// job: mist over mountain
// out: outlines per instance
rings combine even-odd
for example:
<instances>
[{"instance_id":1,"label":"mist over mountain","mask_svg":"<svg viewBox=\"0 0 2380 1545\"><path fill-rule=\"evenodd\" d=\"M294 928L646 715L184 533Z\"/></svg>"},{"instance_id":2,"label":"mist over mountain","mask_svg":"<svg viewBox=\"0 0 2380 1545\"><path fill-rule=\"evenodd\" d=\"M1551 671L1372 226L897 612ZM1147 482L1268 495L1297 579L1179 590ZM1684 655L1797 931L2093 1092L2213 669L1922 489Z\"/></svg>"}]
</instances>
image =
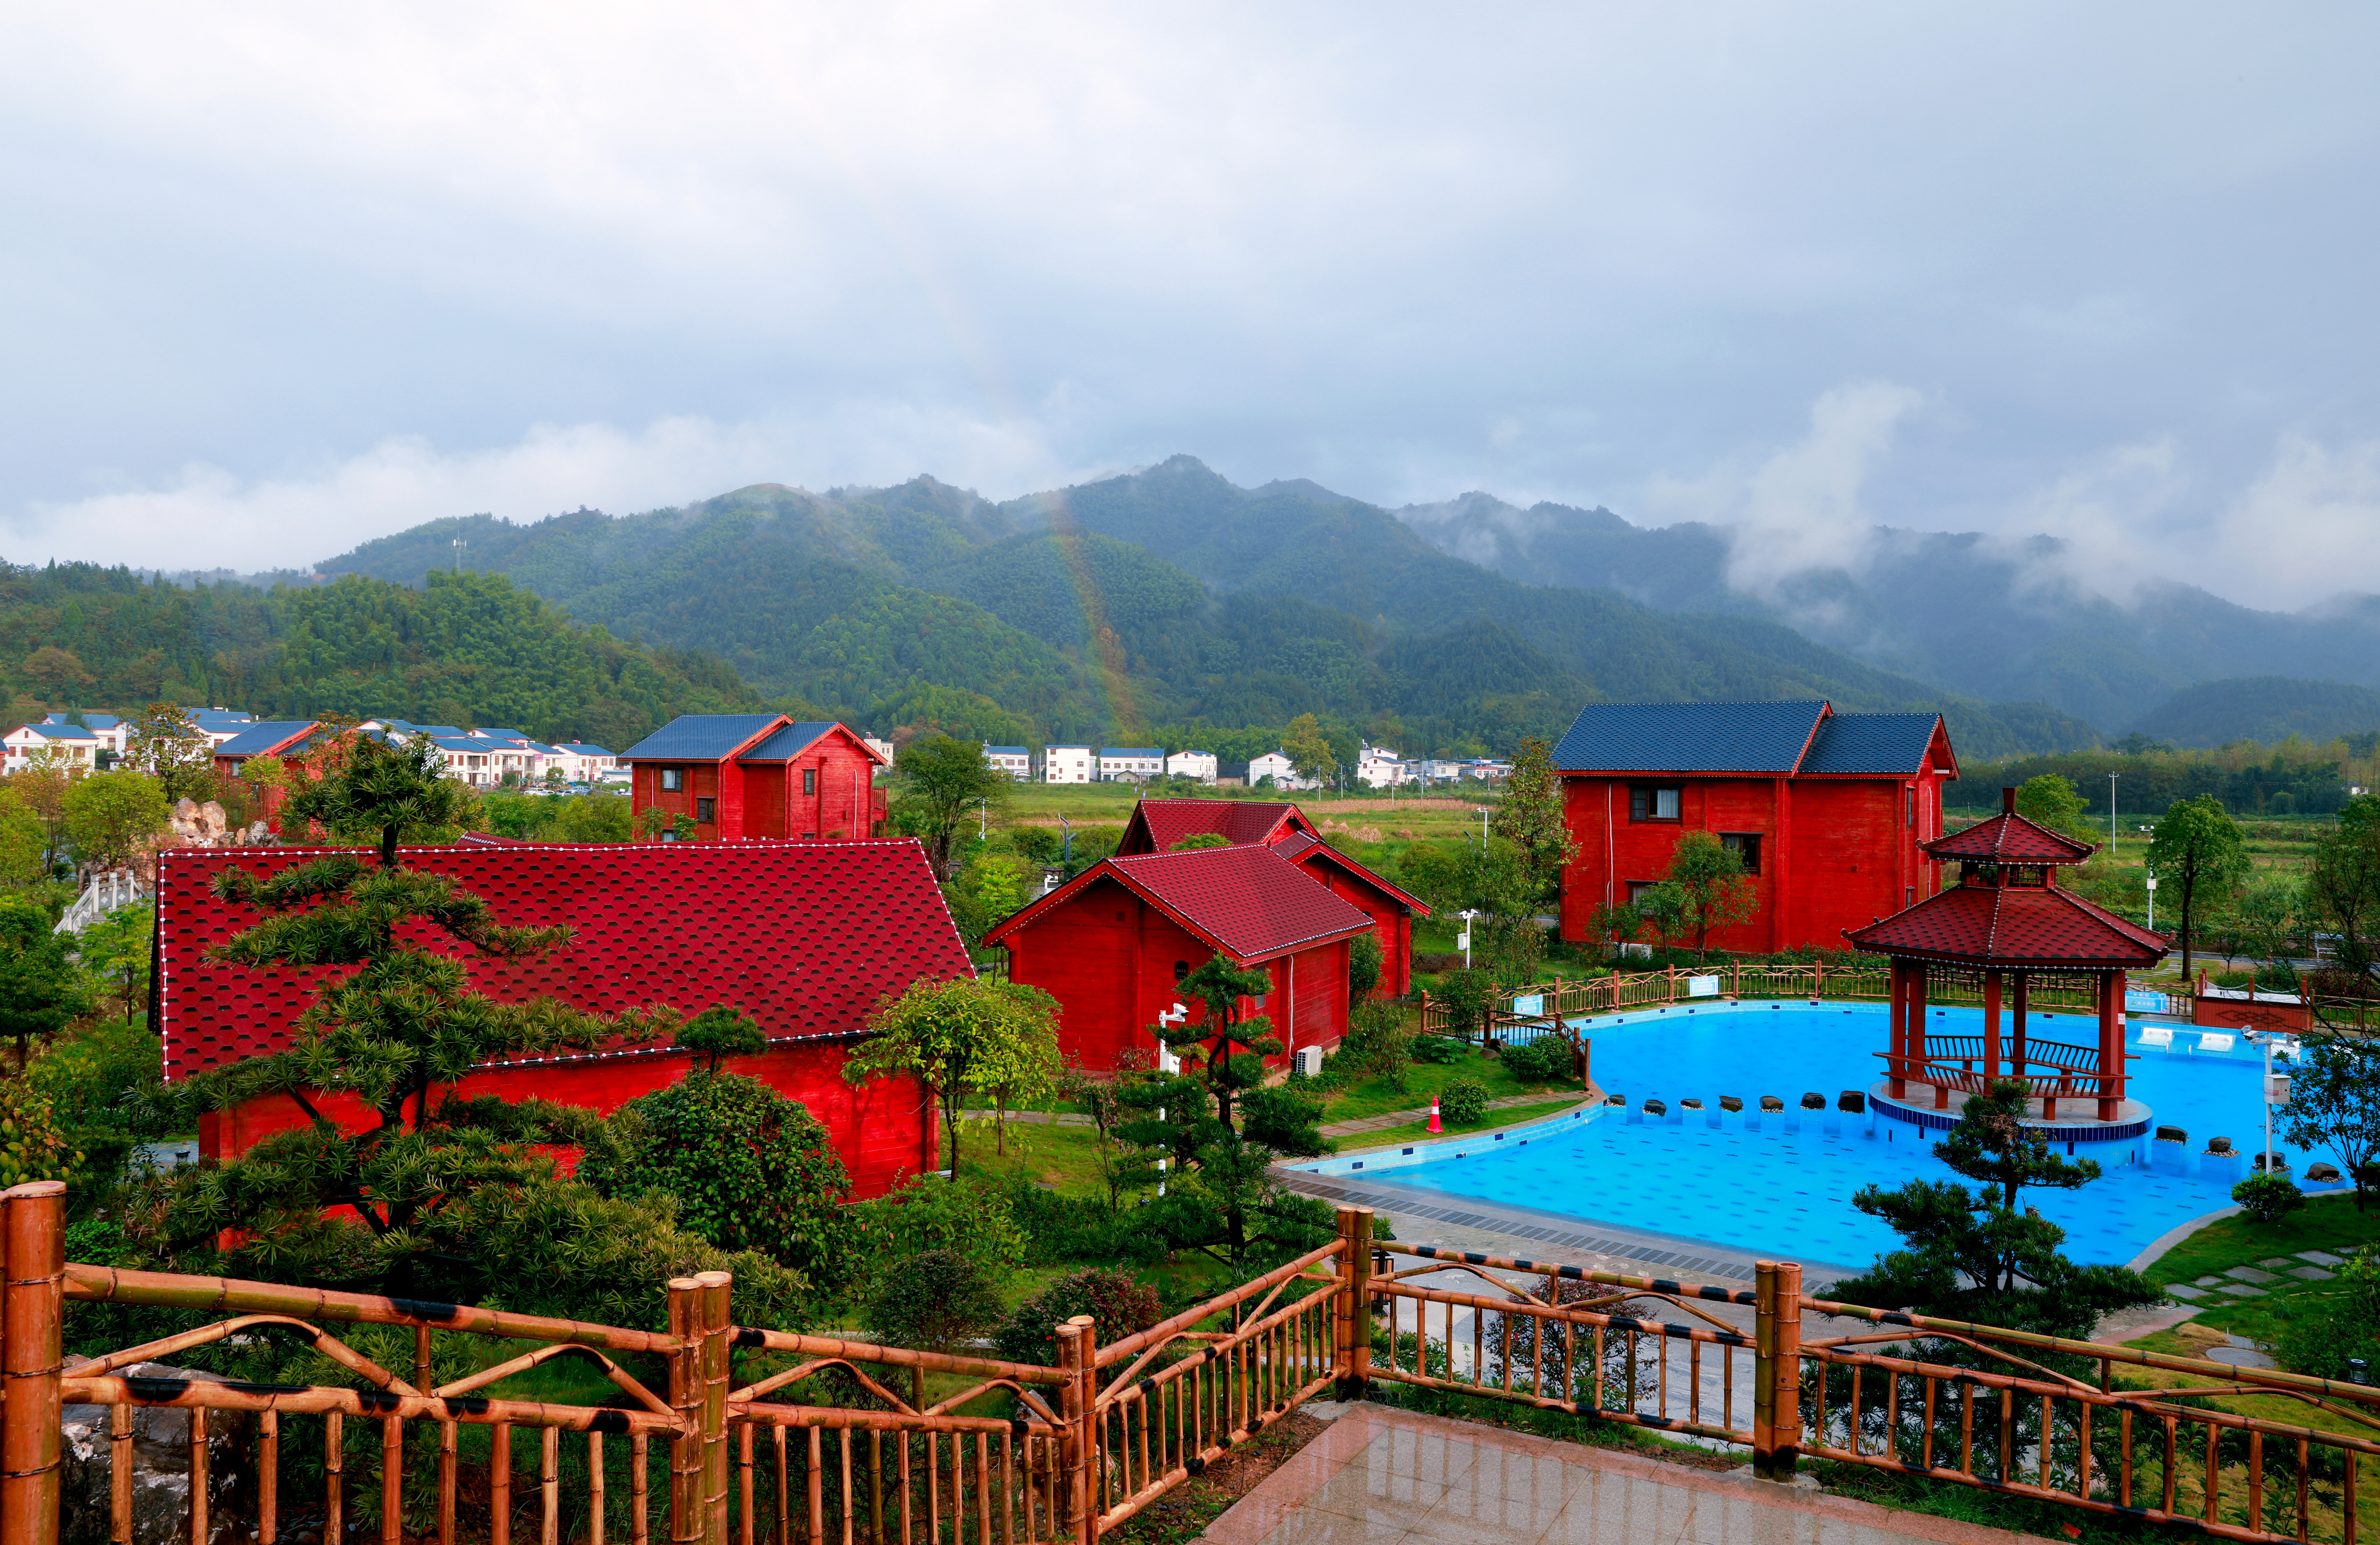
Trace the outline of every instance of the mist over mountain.
<instances>
[{"instance_id":1,"label":"mist over mountain","mask_svg":"<svg viewBox=\"0 0 2380 1545\"><path fill-rule=\"evenodd\" d=\"M2084 582L2071 547L2053 535L2015 545L1982 536L1876 528L1840 566L1779 571L1762 563L1744 529L1695 523L1641 529L1610 511L1541 503L1526 510L1476 492L1445 503L1405 506L1396 516L1442 552L1530 583L1609 589L1662 613L1712 613L1772 620L1866 663L1979 698L2036 700L2093 724L2112 738L2132 729L2159 734L2148 717L2177 692L2203 682L2301 677L2366 686L2380 685L2380 596L2350 596L2294 614L2253 610L2194 586L2107 575L2104 586ZM2224 700L2247 710L2227 739L2252 734L2258 715L2233 693ZM2107 590L2131 591L2128 602L2109 599Z\"/></svg>"},{"instance_id":2,"label":"mist over mountain","mask_svg":"<svg viewBox=\"0 0 2380 1545\"><path fill-rule=\"evenodd\" d=\"M1097 739L1185 727L1275 724L1311 711L1427 750L1560 730L1586 700L1828 698L1846 709L1943 709L1962 746L1985 756L2092 744L2090 724L2039 704L1987 702L1867 662L1746 608L1676 614L1605 587L1532 583L1446 552L1388 511L1302 481L1241 489L1186 455L1141 471L998 504L924 476L895 487L808 490L760 483L693 505L621 517L584 509L522 526L484 517L431 522L323 562L321 569L412 583L455 561L498 573L616 633L720 655L758 688L882 725L918 721L1001 738Z\"/></svg>"}]
</instances>

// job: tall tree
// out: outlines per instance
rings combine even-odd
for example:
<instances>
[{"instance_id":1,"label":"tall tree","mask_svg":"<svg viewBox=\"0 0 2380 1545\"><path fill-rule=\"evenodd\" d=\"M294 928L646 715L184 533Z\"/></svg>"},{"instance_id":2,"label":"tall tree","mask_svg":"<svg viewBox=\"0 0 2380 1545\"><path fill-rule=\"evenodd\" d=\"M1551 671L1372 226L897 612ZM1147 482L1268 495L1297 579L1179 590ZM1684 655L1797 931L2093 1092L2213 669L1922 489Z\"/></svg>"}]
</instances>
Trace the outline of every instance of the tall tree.
<instances>
[{"instance_id":1,"label":"tall tree","mask_svg":"<svg viewBox=\"0 0 2380 1545\"><path fill-rule=\"evenodd\" d=\"M2350 802L2342 811L2338 826L2320 839L2308 872L2302 903L2321 927L2332 935L2338 967L2370 982L2380 971L2371 944L2374 935L2380 932L2380 797L2366 795Z\"/></svg>"},{"instance_id":2,"label":"tall tree","mask_svg":"<svg viewBox=\"0 0 2380 1545\"><path fill-rule=\"evenodd\" d=\"M2017 812L2041 825L2081 841L2091 842L2097 840L2082 823L2086 802L2070 779L2058 773L2045 772L2028 779L2018 790L2016 803Z\"/></svg>"},{"instance_id":3,"label":"tall tree","mask_svg":"<svg viewBox=\"0 0 2380 1545\"><path fill-rule=\"evenodd\" d=\"M2241 831L2213 795L2174 801L2155 824L2146 858L2147 868L2170 888L2178 900L2182 946L2181 971L2186 979L2190 974L2196 926L2206 912L2222 905L2247 877L2250 867Z\"/></svg>"},{"instance_id":4,"label":"tall tree","mask_svg":"<svg viewBox=\"0 0 2380 1545\"><path fill-rule=\"evenodd\" d=\"M937 879L950 880L953 868L953 849L957 832L966 822L1004 809L1015 787L1013 779L986 760L981 744L933 734L912 740L896 753L893 779L896 799L894 813L906 828L924 837Z\"/></svg>"},{"instance_id":5,"label":"tall tree","mask_svg":"<svg viewBox=\"0 0 2380 1545\"><path fill-rule=\"evenodd\" d=\"M48 874L47 855L49 840L45 822L18 785L22 774L0 784L0 885L23 888L44 879Z\"/></svg>"},{"instance_id":6,"label":"tall tree","mask_svg":"<svg viewBox=\"0 0 2380 1545\"><path fill-rule=\"evenodd\" d=\"M1038 988L968 978L917 979L896 997L889 994L868 1017L871 1032L845 1064L844 1077L855 1084L905 1077L917 1079L942 1116L944 1156L954 1182L959 1176L958 1118L965 1098L1014 1083L1026 1069L1045 1066L1053 1081L1059 1066L1055 1001Z\"/></svg>"},{"instance_id":7,"label":"tall tree","mask_svg":"<svg viewBox=\"0 0 2380 1545\"><path fill-rule=\"evenodd\" d=\"M1707 957L1709 935L1715 931L1750 920L1757 912L1757 893L1743 870L1742 858L1709 832L1690 831L1680 838L1664 878L1637 901L1639 908L1667 937L1694 939L1698 955Z\"/></svg>"},{"instance_id":8,"label":"tall tree","mask_svg":"<svg viewBox=\"0 0 2380 1545\"><path fill-rule=\"evenodd\" d=\"M1306 712L1293 719L1281 736L1281 751L1291 762L1297 776L1319 784L1327 781L1336 773L1339 764L1331 751L1328 736L1314 713Z\"/></svg>"},{"instance_id":9,"label":"tall tree","mask_svg":"<svg viewBox=\"0 0 2380 1545\"><path fill-rule=\"evenodd\" d=\"M55 1037L91 1007L91 992L68 959L69 938L55 932L48 910L22 895L0 895L0 1034L14 1040L17 1071L23 1074L31 1042Z\"/></svg>"},{"instance_id":10,"label":"tall tree","mask_svg":"<svg viewBox=\"0 0 2380 1545\"><path fill-rule=\"evenodd\" d=\"M2328 1150L2337 1156L2354 1184L2358 1211L2364 1210L2373 1192L2380 1186L2380 1046L2361 1038L2325 1033L2308 1037L2290 1081L2290 1100L2286 1109L2285 1140L2301 1149Z\"/></svg>"},{"instance_id":11,"label":"tall tree","mask_svg":"<svg viewBox=\"0 0 2380 1545\"><path fill-rule=\"evenodd\" d=\"M333 722L306 758L305 773L283 808L284 822L316 823L335 838L376 841L382 868L395 869L399 842L409 834L418 840L445 835L467 821L477 809L477 797L468 785L446 776L443 754L425 736L400 743Z\"/></svg>"},{"instance_id":12,"label":"tall tree","mask_svg":"<svg viewBox=\"0 0 2380 1545\"><path fill-rule=\"evenodd\" d=\"M134 721L125 760L131 769L157 778L169 803L184 798L206 799L213 789L212 745L185 710L173 702L161 701L150 703Z\"/></svg>"},{"instance_id":13,"label":"tall tree","mask_svg":"<svg viewBox=\"0 0 2380 1545\"><path fill-rule=\"evenodd\" d=\"M66 830L79 860L110 870L132 863L156 835L167 829L170 809L159 780L140 772L118 770L76 780L63 794Z\"/></svg>"},{"instance_id":14,"label":"tall tree","mask_svg":"<svg viewBox=\"0 0 2380 1545\"><path fill-rule=\"evenodd\" d=\"M85 772L75 766L62 748L47 744L30 755L23 770L7 779L7 787L16 792L41 825L43 844L41 865L43 875L55 872L67 852L66 793Z\"/></svg>"},{"instance_id":15,"label":"tall tree","mask_svg":"<svg viewBox=\"0 0 2380 1545\"><path fill-rule=\"evenodd\" d=\"M1528 736L1519 743L1500 801L1490 817L1489 833L1514 845L1539 882L1541 903L1559 904L1563 870L1577 851L1564 818L1561 781L1552 766L1550 746L1543 737Z\"/></svg>"},{"instance_id":16,"label":"tall tree","mask_svg":"<svg viewBox=\"0 0 2380 1545\"><path fill-rule=\"evenodd\" d=\"M55 706L62 701L70 701L97 682L98 678L73 651L47 643L32 651L22 663L20 669L46 703Z\"/></svg>"}]
</instances>

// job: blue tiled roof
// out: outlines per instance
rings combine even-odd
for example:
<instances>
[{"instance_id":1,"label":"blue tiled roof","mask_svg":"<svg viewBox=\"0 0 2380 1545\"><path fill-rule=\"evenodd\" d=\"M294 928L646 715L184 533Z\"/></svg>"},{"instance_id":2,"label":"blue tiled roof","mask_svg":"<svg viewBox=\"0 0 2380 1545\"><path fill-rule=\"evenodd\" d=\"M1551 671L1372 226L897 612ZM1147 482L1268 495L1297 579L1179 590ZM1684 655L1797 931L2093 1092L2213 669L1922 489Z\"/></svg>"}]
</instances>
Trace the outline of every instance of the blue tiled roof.
<instances>
[{"instance_id":1,"label":"blue tiled roof","mask_svg":"<svg viewBox=\"0 0 2380 1545\"><path fill-rule=\"evenodd\" d=\"M225 757L237 757L265 753L278 747L284 742L310 730L315 721L265 721L256 723L218 748L214 754Z\"/></svg>"},{"instance_id":2,"label":"blue tiled roof","mask_svg":"<svg viewBox=\"0 0 2380 1545\"><path fill-rule=\"evenodd\" d=\"M1583 710L1554 750L1552 762L1557 770L1577 772L1695 772L1783 774L1796 770L1826 703L1810 701L1717 703L1597 704Z\"/></svg>"},{"instance_id":3,"label":"blue tiled roof","mask_svg":"<svg viewBox=\"0 0 2380 1545\"><path fill-rule=\"evenodd\" d=\"M1161 759L1164 754L1162 748L1102 748L1099 753L1102 759Z\"/></svg>"},{"instance_id":4,"label":"blue tiled roof","mask_svg":"<svg viewBox=\"0 0 2380 1545\"><path fill-rule=\"evenodd\" d=\"M23 726L30 732L49 739L63 740L79 740L96 739L96 736L90 729L60 723L32 723Z\"/></svg>"},{"instance_id":5,"label":"blue tiled roof","mask_svg":"<svg viewBox=\"0 0 2380 1545\"><path fill-rule=\"evenodd\" d=\"M834 722L802 722L786 724L738 760L742 761L786 761L799 755L836 726Z\"/></svg>"},{"instance_id":6,"label":"blue tiled roof","mask_svg":"<svg viewBox=\"0 0 2380 1545\"><path fill-rule=\"evenodd\" d=\"M1939 715L1925 713L1838 713L1823 724L1800 770L1803 773L1860 773L1910 776L1925 765Z\"/></svg>"},{"instance_id":7,"label":"blue tiled roof","mask_svg":"<svg viewBox=\"0 0 2380 1545\"><path fill-rule=\"evenodd\" d=\"M622 754L625 758L644 760L720 760L778 721L781 716L772 714L681 715Z\"/></svg>"},{"instance_id":8,"label":"blue tiled roof","mask_svg":"<svg viewBox=\"0 0 2380 1545\"><path fill-rule=\"evenodd\" d=\"M598 745L573 741L562 743L561 749L571 754L584 756L609 756L613 754L606 748Z\"/></svg>"},{"instance_id":9,"label":"blue tiled roof","mask_svg":"<svg viewBox=\"0 0 2380 1545\"><path fill-rule=\"evenodd\" d=\"M481 736L494 738L527 742L529 737L520 731L507 728L495 728L482 727L474 733Z\"/></svg>"},{"instance_id":10,"label":"blue tiled roof","mask_svg":"<svg viewBox=\"0 0 2380 1545\"><path fill-rule=\"evenodd\" d=\"M122 722L115 716L103 713L87 712L83 714L84 727L95 730L113 728ZM51 712L45 716L44 723L55 725L67 724L67 714L60 712Z\"/></svg>"},{"instance_id":11,"label":"blue tiled roof","mask_svg":"<svg viewBox=\"0 0 2380 1545\"><path fill-rule=\"evenodd\" d=\"M1002 746L987 744L983 747L986 754L1020 756L1027 754L1027 748L1023 746Z\"/></svg>"}]
</instances>

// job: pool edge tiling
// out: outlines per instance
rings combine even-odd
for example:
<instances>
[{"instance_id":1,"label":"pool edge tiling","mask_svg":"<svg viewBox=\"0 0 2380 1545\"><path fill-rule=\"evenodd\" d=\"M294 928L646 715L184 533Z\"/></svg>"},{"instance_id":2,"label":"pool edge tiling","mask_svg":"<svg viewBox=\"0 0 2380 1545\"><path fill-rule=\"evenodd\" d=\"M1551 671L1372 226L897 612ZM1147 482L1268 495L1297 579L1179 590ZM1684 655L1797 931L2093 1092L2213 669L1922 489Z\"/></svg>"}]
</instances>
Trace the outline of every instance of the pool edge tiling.
<instances>
[{"instance_id":1,"label":"pool edge tiling","mask_svg":"<svg viewBox=\"0 0 2380 1545\"><path fill-rule=\"evenodd\" d=\"M1871 1091L1886 1031L1886 1005L1796 1002L1685 1004L1572 1022L1594 1040L1595 1082L1628 1102L1584 1106L1516 1125L1284 1166L1286 1177L1309 1194L1388 1186L1400 1212L1446 1212L1445 1201L1544 1220L1508 1231L1585 1248L1598 1235L1633 1253L1863 1262L1900 1244L1881 1223L1855 1211L1849 1198L1863 1184L1897 1185L1914 1176L1958 1179L1930 1153L1937 1134L1878 1117L1873 1099L1860 1113L1797 1109L1800 1094ZM2029 1189L2021 1199L2069 1231L2068 1252L2081 1261L2123 1264L2178 1225L2224 1209L2236 1166L2261 1143L2260 1061L2233 1048L2197 1057L2195 1041L2142 1052L2135 1026L2127 1038L2151 1125L2186 1125L2191 1143L2158 1142L2146 1135L2081 1147L2102 1160L2103 1178L2076 1191ZM2192 1150L2215 1135L2232 1137L2236 1160L2209 1159ZM2034 1015L2045 1039L2081 1015ZM2311 1155L2290 1150L2277 1131L2274 1143L2301 1174ZM1779 1095L1790 1108L1759 1120L1760 1095ZM1949 1024L1979 1018L1978 1010L1943 1009L1934 1016ZM1640 1114L1649 1096L1670 1107L1662 1119ZM1737 1095L1749 1110L1721 1114L1719 1096ZM1780 1132L1781 1118L1806 1116L1806 1130ZM1778 1033L1745 1034L1765 1016ZM1683 1112L1686 1098L1704 1099L1706 1109Z\"/></svg>"}]
</instances>

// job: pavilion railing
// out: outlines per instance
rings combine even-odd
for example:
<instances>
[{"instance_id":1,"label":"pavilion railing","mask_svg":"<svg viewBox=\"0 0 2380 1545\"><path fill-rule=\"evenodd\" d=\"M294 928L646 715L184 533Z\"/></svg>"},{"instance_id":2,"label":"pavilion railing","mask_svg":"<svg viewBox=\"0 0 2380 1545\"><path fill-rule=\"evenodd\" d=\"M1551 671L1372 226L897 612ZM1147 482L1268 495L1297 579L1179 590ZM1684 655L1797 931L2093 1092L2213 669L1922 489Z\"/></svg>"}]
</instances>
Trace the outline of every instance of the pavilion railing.
<instances>
[{"instance_id":1,"label":"pavilion railing","mask_svg":"<svg viewBox=\"0 0 2380 1545\"><path fill-rule=\"evenodd\" d=\"M133 1413L171 1406L189 1413L188 1539L212 1539L210 1420L232 1415L249 1423L250 1487L237 1502L240 1537L510 1541L512 1538L791 1545L980 1545L1095 1540L1319 1393L1354 1399L1385 1383L1575 1414L1750 1452L1757 1475L1789 1480L1803 1455L2102 1513L2175 1522L2234 1539L2355 1541L2380 1457L2380 1390L1804 1297L1798 1265L1760 1262L1754 1292L1376 1241L1370 1209L1342 1208L1336 1240L1146 1331L1101 1347L1087 1316L1058 1327L1055 1367L949 1356L733 1324L725 1272L672 1281L665 1332L314 1289L70 1264L61 1259L63 1186L42 1181L0 1195L0 1539L50 1545L59 1539L63 1405L107 1408L111 1538L131 1539ZM336 1387L142 1377L134 1367L218 1341L298 1334L350 1378ZM60 1342L67 1302L151 1305L226 1318L67 1368ZM616 1392L607 1405L506 1399L485 1392L559 1356L593 1359ZM438 1337L526 1341L532 1350L441 1385L430 1379ZM325 1326L410 1331L413 1366L383 1369ZM651 1390L619 1360L658 1359L667 1377ZM792 1365L739 1384L737 1356ZM1861 1322L1847 1335L1807 1333L1828 1317ZM407 1482L414 1449L431 1456L419 1485ZM2252 1415L2210 1403L2253 1395ZM2274 1401L2295 1405L2306 1421L2270 1415ZM321 1464L287 1463L302 1444ZM378 1528L347 1528L350 1508Z\"/></svg>"}]
</instances>

